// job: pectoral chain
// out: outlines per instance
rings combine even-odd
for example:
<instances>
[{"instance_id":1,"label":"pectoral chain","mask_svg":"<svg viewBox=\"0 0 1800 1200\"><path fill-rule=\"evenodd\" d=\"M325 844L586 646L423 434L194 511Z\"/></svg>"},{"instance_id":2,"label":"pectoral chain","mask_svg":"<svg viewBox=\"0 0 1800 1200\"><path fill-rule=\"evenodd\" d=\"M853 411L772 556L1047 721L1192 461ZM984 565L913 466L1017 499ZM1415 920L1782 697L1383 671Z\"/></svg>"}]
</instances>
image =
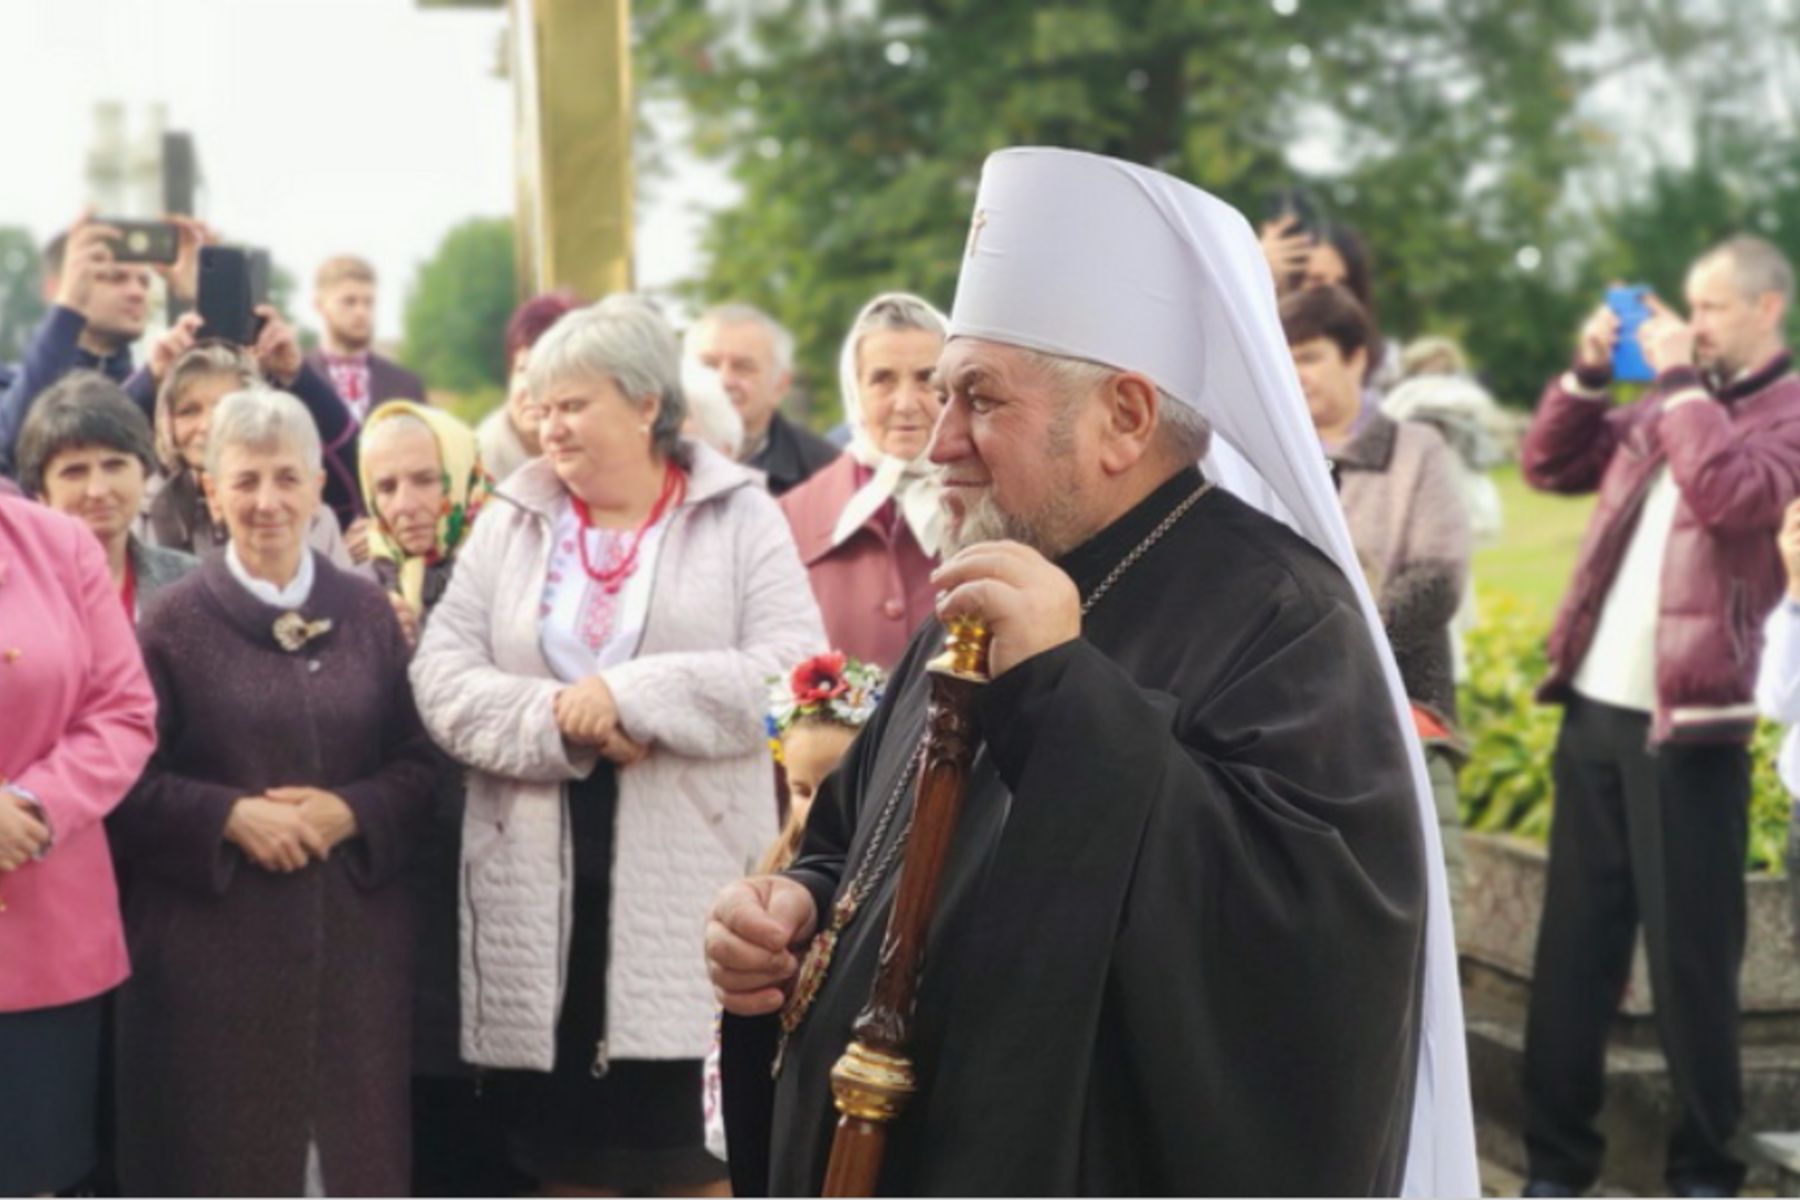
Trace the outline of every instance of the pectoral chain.
<instances>
[{"instance_id":1,"label":"pectoral chain","mask_svg":"<svg viewBox=\"0 0 1800 1200\"><path fill-rule=\"evenodd\" d=\"M911 812L891 843L887 841L905 793L926 755L923 743L914 752L899 780L886 798L858 867L834 904L826 927L812 939L780 1018L781 1031L772 1072L779 1077L789 1041L803 1023L826 980L841 936L901 857L913 825ZM1177 506L1111 570L1082 602L1081 614L1086 617L1101 598L1216 485L1207 480Z\"/></svg>"}]
</instances>

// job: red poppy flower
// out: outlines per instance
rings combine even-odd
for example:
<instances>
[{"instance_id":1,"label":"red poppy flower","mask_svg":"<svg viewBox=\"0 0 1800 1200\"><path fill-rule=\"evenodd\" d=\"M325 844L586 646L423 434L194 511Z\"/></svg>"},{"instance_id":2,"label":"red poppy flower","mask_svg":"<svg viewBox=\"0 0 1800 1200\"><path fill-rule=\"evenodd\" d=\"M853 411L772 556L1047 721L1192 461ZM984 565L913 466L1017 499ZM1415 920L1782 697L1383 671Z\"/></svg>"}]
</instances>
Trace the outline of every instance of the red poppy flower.
<instances>
[{"instance_id":1,"label":"red poppy flower","mask_svg":"<svg viewBox=\"0 0 1800 1200\"><path fill-rule=\"evenodd\" d=\"M798 665L791 674L790 685L796 704L803 705L820 703L845 695L850 689L850 684L844 677L848 657L842 652L831 652L816 656Z\"/></svg>"}]
</instances>

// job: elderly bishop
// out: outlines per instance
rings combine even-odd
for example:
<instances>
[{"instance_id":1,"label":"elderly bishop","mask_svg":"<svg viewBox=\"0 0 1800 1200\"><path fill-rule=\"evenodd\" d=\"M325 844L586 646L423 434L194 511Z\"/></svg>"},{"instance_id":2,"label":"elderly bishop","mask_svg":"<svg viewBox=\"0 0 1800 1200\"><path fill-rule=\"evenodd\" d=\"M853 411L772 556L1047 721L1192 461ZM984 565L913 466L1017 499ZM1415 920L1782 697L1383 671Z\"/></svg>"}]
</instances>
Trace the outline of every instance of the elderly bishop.
<instances>
[{"instance_id":1,"label":"elderly bishop","mask_svg":"<svg viewBox=\"0 0 1800 1200\"><path fill-rule=\"evenodd\" d=\"M976 616L991 632L990 676L974 703L975 751L930 928L911 1035L918 1090L889 1132L879 1194L1478 1194L1459 1006L1433 808L1399 682L1300 398L1256 240L1238 212L1194 187L1131 163L1054 149L1013 149L987 161L939 374L947 401L929 454L943 472L951 551L937 574L940 621ZM738 1193L820 1194L837 1122L829 1076L870 993L914 798L909 779L926 722L926 663L944 641L935 621L918 633L879 711L816 800L801 853L789 871L736 883L718 896L706 933L709 970L725 1010L726 1124ZM802 960L820 937L830 950L797 989Z\"/></svg>"}]
</instances>

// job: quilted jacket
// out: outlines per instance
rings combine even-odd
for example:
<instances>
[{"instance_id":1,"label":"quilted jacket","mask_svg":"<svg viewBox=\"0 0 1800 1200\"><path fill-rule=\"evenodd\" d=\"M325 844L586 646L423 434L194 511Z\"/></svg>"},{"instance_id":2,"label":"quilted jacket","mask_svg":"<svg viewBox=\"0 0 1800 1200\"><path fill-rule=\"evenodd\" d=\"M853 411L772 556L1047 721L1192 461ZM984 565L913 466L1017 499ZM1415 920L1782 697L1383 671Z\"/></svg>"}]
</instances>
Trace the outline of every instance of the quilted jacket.
<instances>
[{"instance_id":1,"label":"quilted jacket","mask_svg":"<svg viewBox=\"0 0 1800 1200\"><path fill-rule=\"evenodd\" d=\"M785 520L751 472L696 444L688 488L662 540L647 621L635 658L603 671L628 735L653 747L647 759L620 771L607 984L607 1059L700 1059L709 1047L715 1005L700 951L704 916L717 889L746 872L776 832L775 800L763 722L768 680L825 646L821 620ZM553 698L563 687L539 652L538 611L557 506L565 493L548 462L538 459L507 480L458 557L457 572L425 631L411 669L417 703L433 739L469 769L460 901L461 1051L466 1061L485 1066L550 1070L571 929L573 870L565 785L593 769L592 752L566 744L554 721Z\"/></svg>"}]
</instances>

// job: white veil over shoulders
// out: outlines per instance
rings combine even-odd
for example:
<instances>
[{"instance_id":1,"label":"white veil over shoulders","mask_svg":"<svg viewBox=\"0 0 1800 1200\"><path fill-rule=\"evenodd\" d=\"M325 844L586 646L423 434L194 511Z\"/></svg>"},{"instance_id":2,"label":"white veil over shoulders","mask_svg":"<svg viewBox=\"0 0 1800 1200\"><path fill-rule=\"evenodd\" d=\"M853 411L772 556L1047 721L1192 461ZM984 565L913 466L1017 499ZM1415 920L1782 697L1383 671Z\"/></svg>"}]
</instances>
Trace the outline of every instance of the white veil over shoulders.
<instances>
[{"instance_id":1,"label":"white veil over shoulders","mask_svg":"<svg viewBox=\"0 0 1800 1200\"><path fill-rule=\"evenodd\" d=\"M1204 465L1222 486L1296 530L1333 559L1354 588L1379 654L1411 762L1428 877L1426 952L1415 1097L1403 1190L1407 1196L1480 1196L1463 1019L1447 885L1434 803L1409 705L1386 635L1357 559L1325 459L1302 398L1278 317L1272 277L1250 225L1235 208L1182 180L1121 160L1051 148L1013 148L992 154L984 167L951 321L951 335L985 339L1145 373L1174 399L1199 411L1214 428L1214 447Z\"/></svg>"}]
</instances>

